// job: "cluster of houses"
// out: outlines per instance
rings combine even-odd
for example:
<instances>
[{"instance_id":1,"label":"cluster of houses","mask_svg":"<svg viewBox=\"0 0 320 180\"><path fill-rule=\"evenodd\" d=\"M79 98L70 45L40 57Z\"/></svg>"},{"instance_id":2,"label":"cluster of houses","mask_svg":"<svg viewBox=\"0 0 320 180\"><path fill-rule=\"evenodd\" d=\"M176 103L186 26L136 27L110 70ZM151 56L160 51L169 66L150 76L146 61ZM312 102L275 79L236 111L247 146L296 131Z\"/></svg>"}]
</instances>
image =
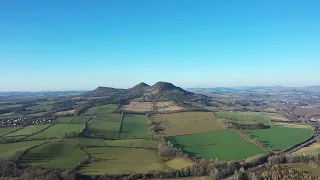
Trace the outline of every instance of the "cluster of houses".
<instances>
[{"instance_id":1,"label":"cluster of houses","mask_svg":"<svg viewBox=\"0 0 320 180\"><path fill-rule=\"evenodd\" d=\"M50 123L54 121L54 119L53 117L47 118L39 118L34 120L27 118L29 117L20 118L22 117L14 119L15 118L0 121L0 127L11 127L23 125L36 125L41 124Z\"/></svg>"}]
</instances>

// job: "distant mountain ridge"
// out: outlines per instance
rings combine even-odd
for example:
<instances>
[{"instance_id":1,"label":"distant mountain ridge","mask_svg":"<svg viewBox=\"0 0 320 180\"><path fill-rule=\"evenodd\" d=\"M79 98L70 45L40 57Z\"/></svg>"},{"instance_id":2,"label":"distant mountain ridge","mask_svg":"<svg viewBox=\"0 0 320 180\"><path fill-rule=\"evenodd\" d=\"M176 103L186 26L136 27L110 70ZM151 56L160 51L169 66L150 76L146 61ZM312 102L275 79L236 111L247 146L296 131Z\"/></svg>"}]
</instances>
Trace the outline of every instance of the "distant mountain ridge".
<instances>
[{"instance_id":1,"label":"distant mountain ridge","mask_svg":"<svg viewBox=\"0 0 320 180\"><path fill-rule=\"evenodd\" d=\"M185 90L172 84L167 82L160 81L151 86L143 82L140 83L131 88L127 89L120 89L109 87L99 87L94 90L86 92L82 95L85 97L107 97L112 98L118 100L129 100L146 101L150 102L151 101L164 101L187 102L193 102L202 101L208 97L204 95L192 93Z\"/></svg>"}]
</instances>

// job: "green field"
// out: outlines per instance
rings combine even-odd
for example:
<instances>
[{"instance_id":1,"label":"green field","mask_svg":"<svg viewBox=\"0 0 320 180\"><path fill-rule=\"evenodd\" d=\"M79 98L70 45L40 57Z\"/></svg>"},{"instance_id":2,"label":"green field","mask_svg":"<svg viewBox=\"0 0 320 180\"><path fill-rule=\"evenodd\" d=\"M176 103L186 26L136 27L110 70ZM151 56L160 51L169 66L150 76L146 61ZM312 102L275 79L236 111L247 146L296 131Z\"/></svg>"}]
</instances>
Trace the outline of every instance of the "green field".
<instances>
[{"instance_id":1,"label":"green field","mask_svg":"<svg viewBox=\"0 0 320 180\"><path fill-rule=\"evenodd\" d=\"M129 114L125 114L124 117L120 131L121 132L119 136L120 138L127 139L132 139L136 138L149 139L151 138L148 132L148 123L144 115L137 115Z\"/></svg>"},{"instance_id":2,"label":"green field","mask_svg":"<svg viewBox=\"0 0 320 180\"><path fill-rule=\"evenodd\" d=\"M35 106L33 106L26 109L37 110L46 110L48 111L52 109L53 107L53 102L41 102L39 103Z\"/></svg>"},{"instance_id":3,"label":"green field","mask_svg":"<svg viewBox=\"0 0 320 180\"><path fill-rule=\"evenodd\" d=\"M59 123L70 123L71 120L75 118L76 117L60 117L56 119L56 122Z\"/></svg>"},{"instance_id":4,"label":"green field","mask_svg":"<svg viewBox=\"0 0 320 180\"><path fill-rule=\"evenodd\" d=\"M83 130L84 126L85 125L79 124L55 124L49 128L39 133L29 137L28 139L38 139L55 138L60 137L60 136L65 134L66 133L76 132L79 133Z\"/></svg>"},{"instance_id":5,"label":"green field","mask_svg":"<svg viewBox=\"0 0 320 180\"><path fill-rule=\"evenodd\" d=\"M157 148L159 144L159 142L150 140L142 139L135 139L117 140L107 140L96 138L92 138L79 137L70 139L66 140L75 142L82 147L102 146L114 146L121 147L119 146L126 147L144 147Z\"/></svg>"},{"instance_id":6,"label":"green field","mask_svg":"<svg viewBox=\"0 0 320 180\"><path fill-rule=\"evenodd\" d=\"M29 164L33 166L38 166L46 168L70 169L82 161L85 160L85 154L72 143L62 142L54 142L52 143L48 143L32 149L25 154L20 160L20 163L25 163Z\"/></svg>"},{"instance_id":7,"label":"green field","mask_svg":"<svg viewBox=\"0 0 320 180\"><path fill-rule=\"evenodd\" d=\"M105 105L91 108L86 112L89 114L95 114L95 113L99 115L104 114L112 113L118 106L117 104L107 104L109 105Z\"/></svg>"},{"instance_id":8,"label":"green field","mask_svg":"<svg viewBox=\"0 0 320 180\"><path fill-rule=\"evenodd\" d=\"M222 112L216 112L216 114L220 119L224 119L233 122L247 124L262 123L266 125L269 125L269 121L265 117L258 113L254 112L238 112L224 111Z\"/></svg>"},{"instance_id":9,"label":"green field","mask_svg":"<svg viewBox=\"0 0 320 180\"><path fill-rule=\"evenodd\" d=\"M88 128L86 132L86 134L92 137L100 137L114 139L118 138L118 133L120 128L121 116L120 114L106 114L102 116L104 117L92 118L88 123Z\"/></svg>"},{"instance_id":10,"label":"green field","mask_svg":"<svg viewBox=\"0 0 320 180\"><path fill-rule=\"evenodd\" d=\"M90 117L77 116L76 118L75 118L71 121L70 122L74 124L83 124L87 122L90 118Z\"/></svg>"},{"instance_id":11,"label":"green field","mask_svg":"<svg viewBox=\"0 0 320 180\"><path fill-rule=\"evenodd\" d=\"M12 104L8 105L0 105L0 110L11 108L16 108L21 107L24 105L22 104Z\"/></svg>"},{"instance_id":12,"label":"green field","mask_svg":"<svg viewBox=\"0 0 320 180\"><path fill-rule=\"evenodd\" d=\"M243 131L247 134L252 138L257 140L264 144L265 147L271 150L278 151L283 150L292 146L307 139L312 136L313 132L312 128L293 128L277 126L271 126L270 128L259 130L249 130Z\"/></svg>"},{"instance_id":13,"label":"green field","mask_svg":"<svg viewBox=\"0 0 320 180\"><path fill-rule=\"evenodd\" d=\"M33 125L24 127L24 128L14 132L6 135L7 137L22 136L26 136L31 135L38 132L39 131L43 130L43 129L48 127L49 126L51 125L49 124L43 124L39 125Z\"/></svg>"},{"instance_id":14,"label":"green field","mask_svg":"<svg viewBox=\"0 0 320 180\"><path fill-rule=\"evenodd\" d=\"M0 136L2 136L9 133L13 131L15 131L23 127L6 127L4 128L0 128Z\"/></svg>"},{"instance_id":15,"label":"green field","mask_svg":"<svg viewBox=\"0 0 320 180\"><path fill-rule=\"evenodd\" d=\"M4 144L0 144L0 159L10 160L15 157L15 155L22 153L26 149L31 147L42 143L46 141L44 140L36 140L34 141L26 141L14 143Z\"/></svg>"},{"instance_id":16,"label":"green field","mask_svg":"<svg viewBox=\"0 0 320 180\"><path fill-rule=\"evenodd\" d=\"M112 174L123 173L134 173L132 172L141 173L146 172L152 170L163 170L168 167L161 161L157 151L152 150L129 148L109 148L111 147L105 148L101 147L99 148L87 148L84 150L93 156L93 161L89 164L85 165L80 168L80 172L86 174L104 174L108 173Z\"/></svg>"},{"instance_id":17,"label":"green field","mask_svg":"<svg viewBox=\"0 0 320 180\"><path fill-rule=\"evenodd\" d=\"M199 157L214 159L216 158L220 160L237 160L244 159L248 157L256 155L265 153L265 151L253 144L247 141L233 130L223 130L209 131L196 134L169 137L169 140L178 147L180 147L186 152Z\"/></svg>"}]
</instances>

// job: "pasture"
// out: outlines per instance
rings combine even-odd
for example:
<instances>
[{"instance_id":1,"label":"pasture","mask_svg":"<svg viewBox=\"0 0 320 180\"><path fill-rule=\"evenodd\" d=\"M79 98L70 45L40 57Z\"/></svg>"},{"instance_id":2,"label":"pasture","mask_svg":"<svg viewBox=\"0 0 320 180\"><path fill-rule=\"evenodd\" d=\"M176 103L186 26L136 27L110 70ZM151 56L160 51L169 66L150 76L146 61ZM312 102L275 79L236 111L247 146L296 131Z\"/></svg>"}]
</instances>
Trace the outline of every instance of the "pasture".
<instances>
[{"instance_id":1,"label":"pasture","mask_svg":"<svg viewBox=\"0 0 320 180\"><path fill-rule=\"evenodd\" d=\"M69 139L66 141L72 141L76 143L82 147L102 146L106 146L125 147L138 147L153 148L157 148L159 144L159 142L150 140L142 139L134 139L114 140L107 140L96 138L92 138L78 137L76 138Z\"/></svg>"},{"instance_id":2,"label":"pasture","mask_svg":"<svg viewBox=\"0 0 320 180\"><path fill-rule=\"evenodd\" d=\"M42 124L40 125L33 125L27 126L19 130L6 135L7 137L22 136L26 136L34 134L48 127L49 126L51 125L49 124Z\"/></svg>"},{"instance_id":3,"label":"pasture","mask_svg":"<svg viewBox=\"0 0 320 180\"><path fill-rule=\"evenodd\" d=\"M59 123L70 123L72 119L76 118L74 117L60 117L56 119L56 122Z\"/></svg>"},{"instance_id":4,"label":"pasture","mask_svg":"<svg viewBox=\"0 0 320 180\"><path fill-rule=\"evenodd\" d=\"M120 127L121 119L121 115L119 114L106 114L102 116L104 117L99 116L101 117L91 119L88 123L88 128L86 132L86 134L91 135L95 134L102 137L114 139L115 138L117 138Z\"/></svg>"},{"instance_id":5,"label":"pasture","mask_svg":"<svg viewBox=\"0 0 320 180\"><path fill-rule=\"evenodd\" d=\"M89 114L98 114L98 115L111 113L119 106L116 104L109 104L107 105L99 106L88 109L86 113Z\"/></svg>"},{"instance_id":6,"label":"pasture","mask_svg":"<svg viewBox=\"0 0 320 180\"><path fill-rule=\"evenodd\" d=\"M264 113L261 115L263 115L269 120L278 120L287 121L289 120L285 117L279 114L275 113Z\"/></svg>"},{"instance_id":7,"label":"pasture","mask_svg":"<svg viewBox=\"0 0 320 180\"><path fill-rule=\"evenodd\" d=\"M56 138L66 134L67 133L69 133L74 132L79 133L83 130L84 126L85 125L79 124L55 124L49 128L39 133L32 136L28 137L28 139L41 139L52 138Z\"/></svg>"},{"instance_id":8,"label":"pasture","mask_svg":"<svg viewBox=\"0 0 320 180\"><path fill-rule=\"evenodd\" d=\"M30 150L24 155L20 158L20 163L25 163L29 164L33 166L37 166L45 168L71 169L72 168L79 163L85 159L85 154L78 148L72 143L62 142L53 142L51 143L45 144Z\"/></svg>"},{"instance_id":9,"label":"pasture","mask_svg":"<svg viewBox=\"0 0 320 180\"><path fill-rule=\"evenodd\" d=\"M0 158L3 159L8 160L12 160L16 156L20 154L25 150L36 145L40 144L45 142L45 140L36 140L32 141L25 141L13 143L4 144L0 144Z\"/></svg>"},{"instance_id":10,"label":"pasture","mask_svg":"<svg viewBox=\"0 0 320 180\"><path fill-rule=\"evenodd\" d=\"M161 112L168 111L173 111L182 110L183 108L170 101L158 102L152 103L154 102L140 102L132 101L128 103L130 104L120 106L122 107L119 108L124 111L135 112L148 112L153 110L155 104L156 109Z\"/></svg>"},{"instance_id":11,"label":"pasture","mask_svg":"<svg viewBox=\"0 0 320 180\"><path fill-rule=\"evenodd\" d=\"M153 150L140 149L130 148L123 148L100 147L96 148L85 148L85 151L91 155L92 155L93 159L91 163L83 165L80 169L80 173L89 174L102 175L107 173L111 174L128 173L141 173L153 170L163 170L167 167L161 160L159 156L157 151Z\"/></svg>"},{"instance_id":12,"label":"pasture","mask_svg":"<svg viewBox=\"0 0 320 180\"><path fill-rule=\"evenodd\" d=\"M259 141L267 148L274 151L280 151L290 147L294 145L307 139L312 136L313 132L312 128L293 128L277 126L271 126L270 128L259 130L245 130L244 132L250 137Z\"/></svg>"},{"instance_id":13,"label":"pasture","mask_svg":"<svg viewBox=\"0 0 320 180\"><path fill-rule=\"evenodd\" d=\"M155 123L159 124L162 129L160 132L164 133L167 136L172 136L197 133L214 130L220 130L224 129L221 125L217 117L211 112L182 112L184 113L164 114L157 114L150 117L151 120Z\"/></svg>"},{"instance_id":14,"label":"pasture","mask_svg":"<svg viewBox=\"0 0 320 180\"><path fill-rule=\"evenodd\" d=\"M169 141L171 141L176 147L180 147L186 152L192 155L205 158L214 159L216 158L220 160L238 160L242 159L259 154L263 154L267 152L258 147L254 144L247 141L241 136L233 130L227 129L223 130L210 131L194 134L179 136L169 137Z\"/></svg>"},{"instance_id":15,"label":"pasture","mask_svg":"<svg viewBox=\"0 0 320 180\"><path fill-rule=\"evenodd\" d=\"M123 139L128 139L141 138L146 139L151 138L148 132L148 123L145 117L145 115L139 115L129 114L125 114L124 117L120 131L119 137L120 137Z\"/></svg>"},{"instance_id":16,"label":"pasture","mask_svg":"<svg viewBox=\"0 0 320 180\"><path fill-rule=\"evenodd\" d=\"M23 127L6 127L4 128L0 128L0 136L2 136L8 134L13 131L15 131L22 128Z\"/></svg>"},{"instance_id":17,"label":"pasture","mask_svg":"<svg viewBox=\"0 0 320 180\"><path fill-rule=\"evenodd\" d=\"M87 122L90 118L91 117L77 116L71 120L70 123L77 124L83 124Z\"/></svg>"},{"instance_id":18,"label":"pasture","mask_svg":"<svg viewBox=\"0 0 320 180\"><path fill-rule=\"evenodd\" d=\"M237 112L227 111L223 111L221 112L216 112L217 117L218 117L225 120L242 124L249 124L262 123L266 125L270 124L269 123L269 121L265 117L258 113L252 112Z\"/></svg>"}]
</instances>

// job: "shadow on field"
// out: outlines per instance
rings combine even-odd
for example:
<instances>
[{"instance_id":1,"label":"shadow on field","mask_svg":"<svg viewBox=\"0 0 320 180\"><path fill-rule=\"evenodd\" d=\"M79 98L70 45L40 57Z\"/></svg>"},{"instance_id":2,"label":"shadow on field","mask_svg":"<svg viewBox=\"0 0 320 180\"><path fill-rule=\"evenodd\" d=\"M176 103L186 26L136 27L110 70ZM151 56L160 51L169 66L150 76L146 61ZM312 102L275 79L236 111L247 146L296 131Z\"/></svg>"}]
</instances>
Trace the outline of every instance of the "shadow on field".
<instances>
[{"instance_id":1,"label":"shadow on field","mask_svg":"<svg viewBox=\"0 0 320 180\"><path fill-rule=\"evenodd\" d=\"M23 163L38 162L49 162L55 159L57 157L43 153L38 153L36 154L28 155L22 158L20 162Z\"/></svg>"}]
</instances>

